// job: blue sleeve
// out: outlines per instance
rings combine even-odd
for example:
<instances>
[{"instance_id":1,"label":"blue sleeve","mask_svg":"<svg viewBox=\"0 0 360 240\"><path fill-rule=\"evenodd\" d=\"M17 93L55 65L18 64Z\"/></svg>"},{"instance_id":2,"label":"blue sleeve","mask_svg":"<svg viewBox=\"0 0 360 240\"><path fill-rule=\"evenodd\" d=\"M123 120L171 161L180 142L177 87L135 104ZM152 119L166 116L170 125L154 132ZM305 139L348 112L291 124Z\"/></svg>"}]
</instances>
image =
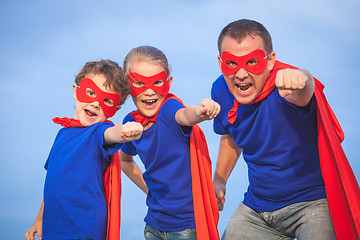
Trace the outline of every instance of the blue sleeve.
<instances>
[{"instance_id":1,"label":"blue sleeve","mask_svg":"<svg viewBox=\"0 0 360 240\"><path fill-rule=\"evenodd\" d=\"M137 155L137 153L136 149L132 143L133 142L126 142L122 144L121 149L124 153L128 155L133 156Z\"/></svg>"},{"instance_id":2,"label":"blue sleeve","mask_svg":"<svg viewBox=\"0 0 360 240\"><path fill-rule=\"evenodd\" d=\"M103 122L95 124L96 130L96 138L99 145L99 150L100 148L104 156L107 156L115 154L120 148L122 144L121 143L107 144L104 141L104 134L107 128L114 126L114 124L107 122Z\"/></svg>"},{"instance_id":3,"label":"blue sleeve","mask_svg":"<svg viewBox=\"0 0 360 240\"><path fill-rule=\"evenodd\" d=\"M221 109L217 117L214 118L213 127L215 133L222 135L228 134L230 133L228 129L223 123L227 118L227 115L229 111L232 107L232 105L234 98L229 91L225 81L223 77L223 75L221 75L213 84L211 90L211 98L215 101L220 105Z\"/></svg>"},{"instance_id":4,"label":"blue sleeve","mask_svg":"<svg viewBox=\"0 0 360 240\"><path fill-rule=\"evenodd\" d=\"M157 121L161 121L164 124L169 124L181 135L185 137L189 137L193 128L190 126L180 126L176 121L175 116L178 110L184 108L184 107L178 100L174 99L168 99L162 106L159 112L158 116Z\"/></svg>"},{"instance_id":5,"label":"blue sleeve","mask_svg":"<svg viewBox=\"0 0 360 240\"><path fill-rule=\"evenodd\" d=\"M316 102L315 95L313 95L310 101L307 106L301 107L297 107L300 114L302 118L308 118L314 115L316 112L317 107Z\"/></svg>"},{"instance_id":6,"label":"blue sleeve","mask_svg":"<svg viewBox=\"0 0 360 240\"><path fill-rule=\"evenodd\" d=\"M54 145L54 143L49 153L48 157L44 166L44 169L47 170L48 169L49 161L49 157L51 152ZM54 142L55 144L55 142L58 137L61 130L65 128L63 128L59 130L55 138Z\"/></svg>"},{"instance_id":7,"label":"blue sleeve","mask_svg":"<svg viewBox=\"0 0 360 240\"><path fill-rule=\"evenodd\" d=\"M315 96L313 95L310 101L306 106L302 107L297 106L285 100L286 99L282 97L278 94L278 90L276 94L280 97L281 101L285 103L292 108L296 110L303 119L313 117L315 113L316 116L316 107L317 109L316 103Z\"/></svg>"},{"instance_id":8,"label":"blue sleeve","mask_svg":"<svg viewBox=\"0 0 360 240\"><path fill-rule=\"evenodd\" d=\"M128 113L124 118L122 124L125 124L126 122L135 121L135 119L130 116L130 113Z\"/></svg>"}]
</instances>

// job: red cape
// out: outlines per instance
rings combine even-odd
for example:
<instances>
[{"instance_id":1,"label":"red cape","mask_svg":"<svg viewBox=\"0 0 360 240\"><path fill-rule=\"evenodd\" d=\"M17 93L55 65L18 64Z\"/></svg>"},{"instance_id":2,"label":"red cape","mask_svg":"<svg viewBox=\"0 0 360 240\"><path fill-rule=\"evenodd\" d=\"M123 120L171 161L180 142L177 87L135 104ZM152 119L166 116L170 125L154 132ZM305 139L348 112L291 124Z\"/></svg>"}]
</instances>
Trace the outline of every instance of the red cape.
<instances>
[{"instance_id":1,"label":"red cape","mask_svg":"<svg viewBox=\"0 0 360 240\"><path fill-rule=\"evenodd\" d=\"M212 168L205 137L202 131L198 125L194 125L190 138L190 145L191 165L193 200L195 220L196 226L197 238L203 240L218 240L219 238L217 227L219 215L216 196L212 179Z\"/></svg>"},{"instance_id":2,"label":"red cape","mask_svg":"<svg viewBox=\"0 0 360 240\"><path fill-rule=\"evenodd\" d=\"M118 152L112 156L110 165L104 174L104 180L105 196L107 204L107 235L106 240L119 240L120 238L121 206L120 204L121 200L121 167L119 154Z\"/></svg>"},{"instance_id":3,"label":"red cape","mask_svg":"<svg viewBox=\"0 0 360 240\"><path fill-rule=\"evenodd\" d=\"M344 152L341 146L344 136L343 132L333 112L328 104L323 91L324 86L320 82L315 79L316 83L315 91L315 95L317 103L318 137L319 154L322 174L324 181L330 212L336 235L338 240L351 240L359 239L360 235L360 193L359 186L354 175Z\"/></svg>"},{"instance_id":4,"label":"red cape","mask_svg":"<svg viewBox=\"0 0 360 240\"><path fill-rule=\"evenodd\" d=\"M326 191L329 208L336 235L338 240L352 240L359 239L360 235L360 193L359 186L344 152L341 146L344 136L342 129L326 99L323 90L324 86L321 82L314 78L315 82L315 95L317 106L318 143L320 163ZM289 68L296 69L295 67L276 61L274 68L270 75L268 80L275 86L275 79L277 71L282 69Z\"/></svg>"}]
</instances>

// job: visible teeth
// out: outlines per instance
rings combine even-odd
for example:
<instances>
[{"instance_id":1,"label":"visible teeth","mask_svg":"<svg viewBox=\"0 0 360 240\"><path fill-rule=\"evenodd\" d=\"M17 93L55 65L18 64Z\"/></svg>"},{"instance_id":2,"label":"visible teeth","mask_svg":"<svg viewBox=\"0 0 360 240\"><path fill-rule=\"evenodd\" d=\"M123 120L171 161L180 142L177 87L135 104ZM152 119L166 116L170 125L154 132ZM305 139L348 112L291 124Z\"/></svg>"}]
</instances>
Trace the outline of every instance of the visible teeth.
<instances>
[{"instance_id":1,"label":"visible teeth","mask_svg":"<svg viewBox=\"0 0 360 240\"><path fill-rule=\"evenodd\" d=\"M157 101L155 100L143 100L143 102L151 104L151 103L155 103Z\"/></svg>"},{"instance_id":2,"label":"visible teeth","mask_svg":"<svg viewBox=\"0 0 360 240\"><path fill-rule=\"evenodd\" d=\"M253 84L247 83L240 83L236 84L236 85L238 89L243 91L248 90L251 86Z\"/></svg>"}]
</instances>

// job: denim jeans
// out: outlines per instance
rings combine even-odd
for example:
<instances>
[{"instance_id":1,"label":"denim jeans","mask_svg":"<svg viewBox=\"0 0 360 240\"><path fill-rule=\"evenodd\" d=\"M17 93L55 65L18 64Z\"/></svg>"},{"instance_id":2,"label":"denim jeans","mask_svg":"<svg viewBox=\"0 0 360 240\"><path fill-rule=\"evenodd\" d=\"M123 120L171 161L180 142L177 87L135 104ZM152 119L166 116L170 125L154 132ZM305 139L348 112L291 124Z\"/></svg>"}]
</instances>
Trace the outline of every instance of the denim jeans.
<instances>
[{"instance_id":1,"label":"denim jeans","mask_svg":"<svg viewBox=\"0 0 360 240\"><path fill-rule=\"evenodd\" d=\"M160 240L158 239L165 240L195 240L197 239L196 230L195 228L191 228L180 231L172 232L166 232L158 230L154 228L147 224L146 225L144 231L144 235L146 240Z\"/></svg>"},{"instance_id":2,"label":"denim jeans","mask_svg":"<svg viewBox=\"0 0 360 240\"><path fill-rule=\"evenodd\" d=\"M299 240L331 240L336 238L332 223L326 198L322 199L296 203L274 211L266 212L257 212L241 203L234 213L221 239L222 240L257 240L261 239L272 240L290 240L296 238Z\"/></svg>"}]
</instances>

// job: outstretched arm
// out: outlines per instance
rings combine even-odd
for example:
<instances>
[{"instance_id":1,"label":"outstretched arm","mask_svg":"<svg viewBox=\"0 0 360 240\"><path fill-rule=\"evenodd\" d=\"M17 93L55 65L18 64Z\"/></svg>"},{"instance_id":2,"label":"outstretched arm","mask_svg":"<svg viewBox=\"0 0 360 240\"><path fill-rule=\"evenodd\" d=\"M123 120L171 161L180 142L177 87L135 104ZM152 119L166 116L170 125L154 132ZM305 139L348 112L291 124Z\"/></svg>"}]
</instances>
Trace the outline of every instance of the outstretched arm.
<instances>
[{"instance_id":1,"label":"outstretched arm","mask_svg":"<svg viewBox=\"0 0 360 240\"><path fill-rule=\"evenodd\" d=\"M284 70L279 70L276 76L275 84L279 91L280 96L284 97L287 101L297 106L303 107L307 105L310 101L313 95L315 87L315 83L314 79L310 73L306 70L300 69L282 69Z\"/></svg>"},{"instance_id":2,"label":"outstretched arm","mask_svg":"<svg viewBox=\"0 0 360 240\"><path fill-rule=\"evenodd\" d=\"M120 155L122 170L129 178L131 180L143 191L147 194L148 192L148 188L143 178L142 174L143 174L141 170L133 159L133 157L124 153L121 149L120 151Z\"/></svg>"},{"instance_id":3,"label":"outstretched arm","mask_svg":"<svg viewBox=\"0 0 360 240\"><path fill-rule=\"evenodd\" d=\"M38 238L38 239L42 240L42 224L43 216L44 202L43 200L38 214L36 219L34 223L28 230L25 234L25 239L28 240L33 240L35 239L35 235L37 232Z\"/></svg>"},{"instance_id":4,"label":"outstretched arm","mask_svg":"<svg viewBox=\"0 0 360 240\"><path fill-rule=\"evenodd\" d=\"M210 99L203 99L202 101L201 99L199 106L188 106L184 108L178 110L175 116L175 118L178 124L182 126L192 126L201 122L205 120L209 120L212 119L217 116L220 110L220 105L216 102Z\"/></svg>"},{"instance_id":5,"label":"outstretched arm","mask_svg":"<svg viewBox=\"0 0 360 240\"><path fill-rule=\"evenodd\" d=\"M217 199L218 207L219 211L223 210L223 206L225 202L226 184L228 179L242 151L242 149L237 146L231 134L226 135L222 135L220 140L219 151L218 155L216 168L213 181L216 195Z\"/></svg>"},{"instance_id":6,"label":"outstretched arm","mask_svg":"<svg viewBox=\"0 0 360 240\"><path fill-rule=\"evenodd\" d=\"M143 131L143 127L140 123L134 122L127 122L124 124L116 124L116 125L105 130L104 135L104 139L105 143L109 144L116 143L122 143L139 139L141 136Z\"/></svg>"}]
</instances>

